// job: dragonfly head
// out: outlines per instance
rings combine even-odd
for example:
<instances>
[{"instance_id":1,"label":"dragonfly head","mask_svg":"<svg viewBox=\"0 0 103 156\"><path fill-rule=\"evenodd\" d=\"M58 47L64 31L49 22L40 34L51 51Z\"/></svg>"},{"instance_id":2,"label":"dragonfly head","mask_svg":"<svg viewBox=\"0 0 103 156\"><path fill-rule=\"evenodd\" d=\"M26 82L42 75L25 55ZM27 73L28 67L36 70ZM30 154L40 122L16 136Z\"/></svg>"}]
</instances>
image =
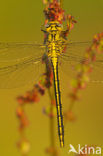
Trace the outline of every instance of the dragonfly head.
<instances>
[{"instance_id":1,"label":"dragonfly head","mask_svg":"<svg viewBox=\"0 0 103 156\"><path fill-rule=\"evenodd\" d=\"M49 32L57 31L61 32L63 28L62 24L58 23L60 22L54 21L52 21L48 23L45 27L46 27L46 31Z\"/></svg>"}]
</instances>

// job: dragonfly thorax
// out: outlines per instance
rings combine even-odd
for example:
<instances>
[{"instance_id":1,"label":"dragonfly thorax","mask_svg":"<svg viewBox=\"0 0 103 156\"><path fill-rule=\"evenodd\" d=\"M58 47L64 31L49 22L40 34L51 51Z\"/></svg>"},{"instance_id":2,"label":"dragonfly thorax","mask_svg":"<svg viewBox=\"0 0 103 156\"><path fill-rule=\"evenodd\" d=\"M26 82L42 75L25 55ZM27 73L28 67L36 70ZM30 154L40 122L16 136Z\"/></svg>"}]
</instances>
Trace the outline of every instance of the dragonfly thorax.
<instances>
[{"instance_id":1,"label":"dragonfly thorax","mask_svg":"<svg viewBox=\"0 0 103 156\"><path fill-rule=\"evenodd\" d=\"M47 41L51 42L55 42L59 40L60 40L61 33L63 29L61 24L58 23L60 22L51 22L47 25L46 26L46 31L48 34L48 36Z\"/></svg>"},{"instance_id":2,"label":"dragonfly thorax","mask_svg":"<svg viewBox=\"0 0 103 156\"><path fill-rule=\"evenodd\" d=\"M63 30L63 28L61 24L58 23L60 22L57 22L53 21L49 23L46 27L46 31L48 35L47 36L46 43L48 51L47 49L48 53L48 55L52 57L55 56L59 55L62 50L62 45L61 47L62 41L61 34Z\"/></svg>"}]
</instances>

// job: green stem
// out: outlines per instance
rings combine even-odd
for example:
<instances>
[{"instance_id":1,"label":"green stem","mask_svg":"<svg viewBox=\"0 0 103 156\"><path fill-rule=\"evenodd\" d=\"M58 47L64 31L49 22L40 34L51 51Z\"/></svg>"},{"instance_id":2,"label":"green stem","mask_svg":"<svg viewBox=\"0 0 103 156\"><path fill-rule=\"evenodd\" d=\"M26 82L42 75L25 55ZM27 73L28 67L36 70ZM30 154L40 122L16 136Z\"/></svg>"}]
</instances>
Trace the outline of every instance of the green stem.
<instances>
[{"instance_id":1,"label":"green stem","mask_svg":"<svg viewBox=\"0 0 103 156\"><path fill-rule=\"evenodd\" d=\"M54 134L54 117L51 117L50 120L50 135L51 143L51 147L55 147ZM53 113L53 107L54 107L52 103L52 99L53 99L51 91L51 88L49 88L48 91L51 102L50 105L50 111L52 115Z\"/></svg>"},{"instance_id":2,"label":"green stem","mask_svg":"<svg viewBox=\"0 0 103 156\"><path fill-rule=\"evenodd\" d=\"M54 150L55 148L55 138L54 125L54 117L50 117L50 134L51 146ZM51 114L53 114L53 110L54 106L53 107L52 101L54 98L52 94L52 90L50 87L48 90L49 96L51 100L50 109ZM56 156L56 153L54 152L50 155L52 156Z\"/></svg>"}]
</instances>

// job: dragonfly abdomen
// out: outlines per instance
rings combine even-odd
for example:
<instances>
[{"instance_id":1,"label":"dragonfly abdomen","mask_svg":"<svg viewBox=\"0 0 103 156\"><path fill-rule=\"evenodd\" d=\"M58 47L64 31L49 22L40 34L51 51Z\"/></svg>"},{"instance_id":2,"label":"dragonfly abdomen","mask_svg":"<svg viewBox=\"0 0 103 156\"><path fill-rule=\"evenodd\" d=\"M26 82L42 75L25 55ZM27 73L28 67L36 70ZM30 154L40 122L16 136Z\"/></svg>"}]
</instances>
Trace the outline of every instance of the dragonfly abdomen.
<instances>
[{"instance_id":1,"label":"dragonfly abdomen","mask_svg":"<svg viewBox=\"0 0 103 156\"><path fill-rule=\"evenodd\" d=\"M63 147L64 147L64 131L63 116L62 109L61 98L60 87L59 83L58 70L58 62L57 57L53 57L52 60L53 73L54 77L54 85L55 97L56 101L57 115L58 129L58 133L60 142L60 146Z\"/></svg>"}]
</instances>

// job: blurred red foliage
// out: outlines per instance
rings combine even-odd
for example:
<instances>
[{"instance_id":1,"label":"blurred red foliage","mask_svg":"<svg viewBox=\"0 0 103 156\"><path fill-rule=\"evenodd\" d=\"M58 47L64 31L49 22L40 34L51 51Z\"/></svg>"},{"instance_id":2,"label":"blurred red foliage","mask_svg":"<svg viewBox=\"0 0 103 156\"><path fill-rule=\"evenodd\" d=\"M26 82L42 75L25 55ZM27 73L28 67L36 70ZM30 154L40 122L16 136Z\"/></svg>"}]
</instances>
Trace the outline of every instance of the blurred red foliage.
<instances>
[{"instance_id":1,"label":"blurred red foliage","mask_svg":"<svg viewBox=\"0 0 103 156\"><path fill-rule=\"evenodd\" d=\"M40 101L41 96L44 96L45 94L45 90L50 88L52 86L53 82L53 74L51 66L47 66L48 62L47 58L45 63L45 60L44 62L46 66L46 72L42 74L41 78L38 83L34 85L32 90L26 92L26 94L22 96L17 97L18 105L16 112L17 117L19 121L19 129L21 136L21 138L18 144L18 146L23 153L24 151L25 155L29 150L30 146L29 142L25 138L23 133L26 127L28 126L29 122L27 116L26 116L24 108L26 104L36 103ZM78 95L79 90L83 89L86 87L87 83L89 80L89 74L91 73L92 69L91 62L95 61L96 59L96 52L100 53L103 52L103 33L101 33L99 34L94 36L93 42L92 44L87 50L85 54L85 57L82 62L78 67L77 69L77 73L76 78L72 81L71 85L72 89L71 93L69 94L69 98L71 99L73 103L79 99L79 93ZM57 21L61 24L66 21L67 25L67 29L62 34L64 38L68 38L67 37L71 29L73 28L76 21L73 16L69 15L66 15L64 10L61 7L60 2L56 1L58 0L53 0L52 2L48 0L43 0L44 4L46 4L44 11L45 17L45 24L46 24L50 21ZM77 119L70 108L68 111L64 113L64 118L65 116L66 121L74 121ZM55 113L55 109L54 110L54 114L53 112L52 114L50 109L43 108L43 113L50 117L50 118L54 117ZM56 156L58 155L57 149L56 149L52 147L46 149L46 153L51 153L55 155ZM55 101L52 97L51 99L51 102L54 107L55 108ZM44 39L45 41L45 37L44 35Z\"/></svg>"},{"instance_id":2,"label":"blurred red foliage","mask_svg":"<svg viewBox=\"0 0 103 156\"><path fill-rule=\"evenodd\" d=\"M96 57L97 53L103 53L103 33L98 33L100 34L95 35L93 39L93 41L91 45L87 50L85 53L84 57L80 64L78 64L77 69L77 74L75 78L71 81L71 86L72 90L70 94L69 95L69 96L72 101L73 102L77 101L79 98L79 90L84 89L85 89L86 86L89 81L90 75L90 74L93 70L92 71L92 66L93 62L97 61L96 60Z\"/></svg>"}]
</instances>

